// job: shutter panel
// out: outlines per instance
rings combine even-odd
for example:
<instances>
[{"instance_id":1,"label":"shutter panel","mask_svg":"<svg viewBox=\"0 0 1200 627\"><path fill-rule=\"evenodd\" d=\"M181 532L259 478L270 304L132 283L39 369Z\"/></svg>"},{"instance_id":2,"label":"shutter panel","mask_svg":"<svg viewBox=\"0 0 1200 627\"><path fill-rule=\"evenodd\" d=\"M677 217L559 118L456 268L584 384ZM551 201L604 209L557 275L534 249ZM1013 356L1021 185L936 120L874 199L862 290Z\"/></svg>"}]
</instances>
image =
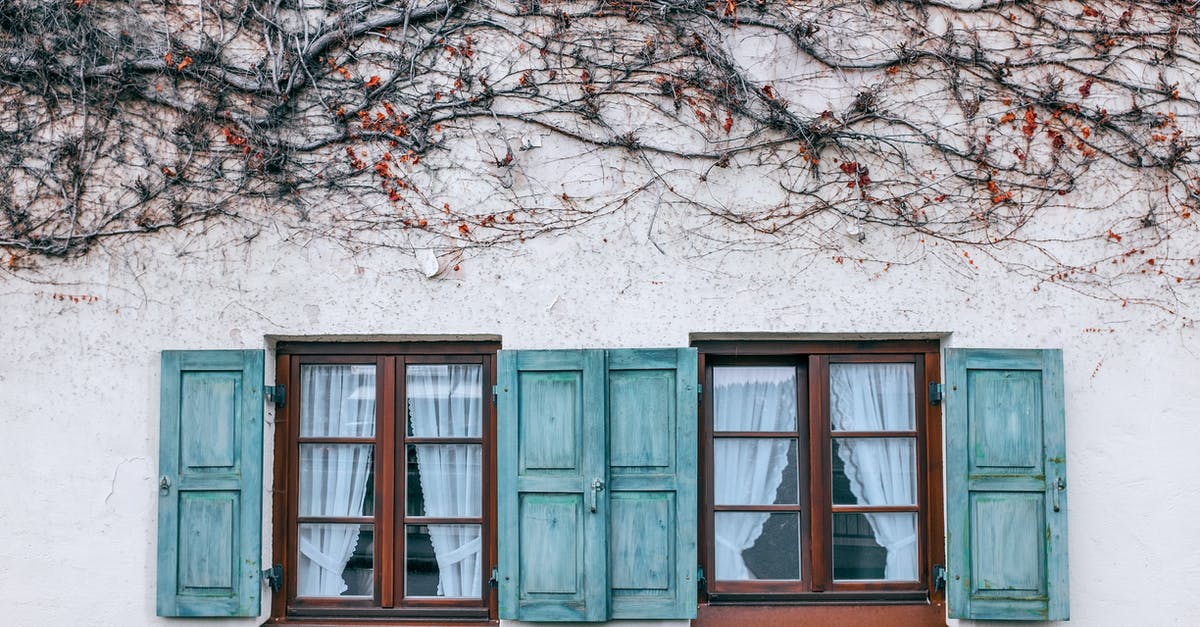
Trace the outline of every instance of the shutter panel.
<instances>
[{"instance_id":1,"label":"shutter panel","mask_svg":"<svg viewBox=\"0 0 1200 627\"><path fill-rule=\"evenodd\" d=\"M1060 350L1017 350L953 349L947 353L947 496L949 560L948 589L951 618L987 619L1064 620L1068 618L1065 438L1062 357Z\"/></svg>"},{"instance_id":2,"label":"shutter panel","mask_svg":"<svg viewBox=\"0 0 1200 627\"><path fill-rule=\"evenodd\" d=\"M605 473L605 434L604 352L600 350L571 351L500 351L498 362L498 489L499 597L501 618L535 621L601 621L607 618L606 529L607 497L590 489L594 480L607 481Z\"/></svg>"},{"instance_id":3,"label":"shutter panel","mask_svg":"<svg viewBox=\"0 0 1200 627\"><path fill-rule=\"evenodd\" d=\"M607 350L607 386L609 417L609 572L612 614L613 619L695 618L697 608L695 583L697 496L696 460L697 434L697 350L685 349Z\"/></svg>"},{"instance_id":4,"label":"shutter panel","mask_svg":"<svg viewBox=\"0 0 1200 627\"><path fill-rule=\"evenodd\" d=\"M166 351L162 352L160 429L157 614L161 616L258 616L260 612L261 500L263 393L263 351Z\"/></svg>"}]
</instances>

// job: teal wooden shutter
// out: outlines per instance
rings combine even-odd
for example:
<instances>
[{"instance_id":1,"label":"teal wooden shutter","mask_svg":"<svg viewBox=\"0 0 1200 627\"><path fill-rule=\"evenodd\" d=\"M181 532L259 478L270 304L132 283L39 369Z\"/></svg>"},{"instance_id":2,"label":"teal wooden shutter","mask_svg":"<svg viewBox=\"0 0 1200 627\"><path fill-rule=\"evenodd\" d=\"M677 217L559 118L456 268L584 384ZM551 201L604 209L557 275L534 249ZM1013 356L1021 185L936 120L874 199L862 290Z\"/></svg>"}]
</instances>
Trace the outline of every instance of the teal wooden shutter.
<instances>
[{"instance_id":1,"label":"teal wooden shutter","mask_svg":"<svg viewBox=\"0 0 1200 627\"><path fill-rule=\"evenodd\" d=\"M609 420L609 575L613 619L695 618L696 610L697 479L696 475L697 435L697 350L684 348L680 349L607 350L607 385Z\"/></svg>"},{"instance_id":2,"label":"teal wooden shutter","mask_svg":"<svg viewBox=\"0 0 1200 627\"><path fill-rule=\"evenodd\" d=\"M499 597L501 618L534 621L596 621L621 618L694 618L696 611L696 428L697 422L696 353L695 349L648 349L644 350L500 351L498 373L498 421Z\"/></svg>"},{"instance_id":3,"label":"teal wooden shutter","mask_svg":"<svg viewBox=\"0 0 1200 627\"><path fill-rule=\"evenodd\" d=\"M605 482L605 434L604 353L599 350L574 351L500 351L498 361L498 487L499 601L501 618L534 621L598 621L607 619L606 519L608 506L603 493L592 489L593 481Z\"/></svg>"},{"instance_id":4,"label":"teal wooden shutter","mask_svg":"<svg viewBox=\"0 0 1200 627\"><path fill-rule=\"evenodd\" d=\"M1064 620L1068 618L1066 467L1062 355L1060 350L1013 350L955 349L947 351L947 489L948 591L951 617L980 619Z\"/></svg>"},{"instance_id":5,"label":"teal wooden shutter","mask_svg":"<svg viewBox=\"0 0 1200 627\"><path fill-rule=\"evenodd\" d=\"M262 489L263 351L166 351L162 352L159 469L157 614L161 616L258 616L260 612L261 496Z\"/></svg>"}]
</instances>

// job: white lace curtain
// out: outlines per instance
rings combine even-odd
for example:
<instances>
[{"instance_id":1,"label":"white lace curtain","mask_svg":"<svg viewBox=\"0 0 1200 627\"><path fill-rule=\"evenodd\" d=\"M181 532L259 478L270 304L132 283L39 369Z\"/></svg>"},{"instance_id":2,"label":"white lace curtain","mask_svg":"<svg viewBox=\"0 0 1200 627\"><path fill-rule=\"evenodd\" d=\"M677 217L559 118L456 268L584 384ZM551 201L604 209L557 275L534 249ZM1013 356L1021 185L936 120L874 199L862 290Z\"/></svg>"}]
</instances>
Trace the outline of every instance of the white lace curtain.
<instances>
[{"instance_id":1,"label":"white lace curtain","mask_svg":"<svg viewBox=\"0 0 1200 627\"><path fill-rule=\"evenodd\" d=\"M341 365L322 365L302 367L301 432L303 436L328 437L373 437L375 424L375 373L372 367ZM300 515L363 517L367 486L372 467L372 445L304 445L301 450L301 476ZM301 596L339 596L348 589L343 573L358 544L360 526L351 524L301 524L299 536L300 563L297 594Z\"/></svg>"},{"instance_id":2,"label":"white lace curtain","mask_svg":"<svg viewBox=\"0 0 1200 627\"><path fill-rule=\"evenodd\" d=\"M796 384L793 369L774 367L727 367L714 369L714 431L794 431L796 416ZM782 438L718 438L714 442L714 502L719 505L746 505L773 504L788 463L787 455L791 440ZM715 557L715 578L719 580L748 580L758 578L746 565L743 552L755 545L770 514L762 512L718 512L714 515Z\"/></svg>"},{"instance_id":3,"label":"white lace curtain","mask_svg":"<svg viewBox=\"0 0 1200 627\"><path fill-rule=\"evenodd\" d=\"M480 437L482 432L482 369L477 365L408 366L406 377L410 434L415 437ZM426 516L452 518L481 516L481 465L482 447L477 444L422 444L415 447ZM430 537L439 571L438 597L479 597L481 593L481 538L479 525L429 525Z\"/></svg>"},{"instance_id":4,"label":"white lace curtain","mask_svg":"<svg viewBox=\"0 0 1200 627\"><path fill-rule=\"evenodd\" d=\"M915 428L914 374L912 364L832 364L830 368L831 426L836 431L878 431L911 430ZM844 438L839 440L837 450L849 481L852 494L859 505L911 505L916 503L915 476L915 446L912 438ZM864 514L873 530L876 543L887 550L885 580L917 580L917 545L915 517L909 513L883 514Z\"/></svg>"}]
</instances>

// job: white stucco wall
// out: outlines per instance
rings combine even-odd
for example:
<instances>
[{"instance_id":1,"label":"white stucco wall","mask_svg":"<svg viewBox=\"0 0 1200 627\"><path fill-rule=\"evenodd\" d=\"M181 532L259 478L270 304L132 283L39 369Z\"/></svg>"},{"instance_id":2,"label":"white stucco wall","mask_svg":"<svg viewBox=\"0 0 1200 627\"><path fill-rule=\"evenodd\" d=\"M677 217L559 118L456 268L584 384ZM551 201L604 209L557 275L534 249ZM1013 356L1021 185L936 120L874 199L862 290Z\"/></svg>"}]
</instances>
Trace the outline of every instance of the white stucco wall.
<instances>
[{"instance_id":1,"label":"white stucco wall","mask_svg":"<svg viewBox=\"0 0 1200 627\"><path fill-rule=\"evenodd\" d=\"M665 254L646 242L644 219L601 223L570 235L533 241L513 249L468 254L454 280L429 280L412 270L414 259L393 251L353 255L325 244L282 244L265 233L251 242L208 247L223 238L170 233L21 276L0 276L0 554L0 623L16 627L84 624L102 626L189 624L154 617L159 354L162 349L269 348L268 336L495 333L507 348L683 346L692 332L945 332L948 346L1062 347L1065 358L1068 445L1071 612L1076 625L1189 624L1200 611L1193 583L1200 579L1200 543L1194 539L1200 514L1200 457L1194 453L1200 438L1200 332L1157 310L1099 301L1056 286L1034 287L981 260L979 271L932 259L880 274L819 258L813 263L786 253L744 253L694 258L683 253L684 242L658 238ZM206 627L259 624L252 620L205 620ZM94 296L77 302L59 295Z\"/></svg>"}]
</instances>

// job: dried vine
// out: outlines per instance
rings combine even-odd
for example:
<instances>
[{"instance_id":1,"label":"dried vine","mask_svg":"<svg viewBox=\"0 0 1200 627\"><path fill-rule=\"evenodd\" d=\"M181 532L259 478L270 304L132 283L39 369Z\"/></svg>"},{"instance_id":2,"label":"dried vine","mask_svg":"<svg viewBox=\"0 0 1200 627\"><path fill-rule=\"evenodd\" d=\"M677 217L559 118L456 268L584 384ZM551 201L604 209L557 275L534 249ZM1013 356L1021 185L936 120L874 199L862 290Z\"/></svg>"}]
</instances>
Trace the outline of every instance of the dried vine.
<instances>
[{"instance_id":1,"label":"dried vine","mask_svg":"<svg viewBox=\"0 0 1200 627\"><path fill-rule=\"evenodd\" d=\"M514 242L626 211L671 211L668 221L701 249L781 246L839 254L869 232L912 243L908 248L859 246L860 257L903 262L934 244L990 256L1010 268L1105 295L1150 294L1152 300L1200 285L1200 233L1194 216L1200 201L1200 26L1196 0L1115 1L867 0L602 0L232 1L0 0L0 240L10 267L88 251L97 241L220 220L278 224L355 244L412 247L418 235L437 236L464 248ZM1124 288L1145 276L1151 291Z\"/></svg>"}]
</instances>

